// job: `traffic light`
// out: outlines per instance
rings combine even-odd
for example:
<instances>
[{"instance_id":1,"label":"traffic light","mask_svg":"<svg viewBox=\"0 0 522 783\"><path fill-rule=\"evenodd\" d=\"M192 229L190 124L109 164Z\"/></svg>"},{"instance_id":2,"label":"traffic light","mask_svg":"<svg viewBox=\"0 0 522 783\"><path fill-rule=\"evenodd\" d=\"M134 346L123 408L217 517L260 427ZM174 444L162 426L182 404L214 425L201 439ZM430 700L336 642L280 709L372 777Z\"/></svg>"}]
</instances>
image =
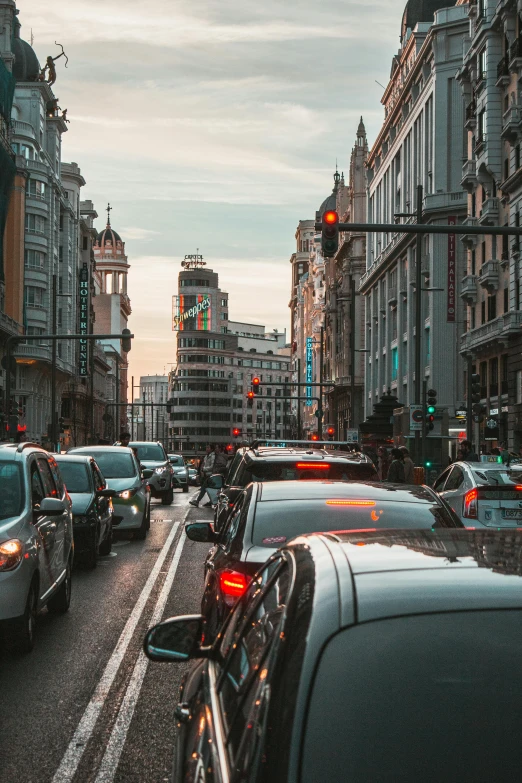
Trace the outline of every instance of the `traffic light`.
<instances>
[{"instance_id":1,"label":"traffic light","mask_svg":"<svg viewBox=\"0 0 522 783\"><path fill-rule=\"evenodd\" d=\"M426 410L426 430L431 432L434 428L434 425L436 409L437 399L437 393L435 389L431 389L427 391Z\"/></svg>"},{"instance_id":2,"label":"traffic light","mask_svg":"<svg viewBox=\"0 0 522 783\"><path fill-rule=\"evenodd\" d=\"M234 437L234 438L238 438L242 433L242 430L239 428L233 428L232 433Z\"/></svg>"},{"instance_id":3,"label":"traffic light","mask_svg":"<svg viewBox=\"0 0 522 783\"><path fill-rule=\"evenodd\" d=\"M131 331L127 328L122 330L122 338L121 343L122 351L126 353L130 352L132 340L130 339Z\"/></svg>"},{"instance_id":4,"label":"traffic light","mask_svg":"<svg viewBox=\"0 0 522 783\"><path fill-rule=\"evenodd\" d=\"M254 391L249 391L247 394L247 407L252 408L253 406L253 401L255 397L255 395Z\"/></svg>"},{"instance_id":5,"label":"traffic light","mask_svg":"<svg viewBox=\"0 0 522 783\"><path fill-rule=\"evenodd\" d=\"M336 253L339 246L339 216L337 212L333 210L327 210L322 217L322 233L321 240L322 254L324 258L332 258Z\"/></svg>"},{"instance_id":6,"label":"traffic light","mask_svg":"<svg viewBox=\"0 0 522 783\"><path fill-rule=\"evenodd\" d=\"M312 433L311 440L314 441L318 441L319 439L318 435L314 433L313 435Z\"/></svg>"},{"instance_id":7,"label":"traffic light","mask_svg":"<svg viewBox=\"0 0 522 783\"><path fill-rule=\"evenodd\" d=\"M60 433L63 433L65 428L65 420L63 416L60 416L58 420L59 430Z\"/></svg>"},{"instance_id":8,"label":"traffic light","mask_svg":"<svg viewBox=\"0 0 522 783\"><path fill-rule=\"evenodd\" d=\"M484 419L484 414L486 409L485 405L481 403L481 394L480 375L476 374L472 374L471 379L471 395L472 409L474 416L474 421L477 423L481 423Z\"/></svg>"},{"instance_id":9,"label":"traffic light","mask_svg":"<svg viewBox=\"0 0 522 783\"><path fill-rule=\"evenodd\" d=\"M334 440L335 432L335 428L333 427L328 427L327 431L328 439L328 440L332 441Z\"/></svg>"},{"instance_id":10,"label":"traffic light","mask_svg":"<svg viewBox=\"0 0 522 783\"><path fill-rule=\"evenodd\" d=\"M252 380L252 390L255 394L259 393L260 382L261 382L259 377L254 377Z\"/></svg>"}]
</instances>

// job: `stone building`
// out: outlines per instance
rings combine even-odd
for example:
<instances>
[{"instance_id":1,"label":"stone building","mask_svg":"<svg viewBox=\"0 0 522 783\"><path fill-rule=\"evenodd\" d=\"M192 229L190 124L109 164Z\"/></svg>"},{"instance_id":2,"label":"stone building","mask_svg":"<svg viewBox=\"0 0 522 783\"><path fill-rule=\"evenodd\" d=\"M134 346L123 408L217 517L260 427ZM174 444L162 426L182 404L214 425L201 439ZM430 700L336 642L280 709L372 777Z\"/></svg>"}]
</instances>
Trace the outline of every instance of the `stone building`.
<instances>
[{"instance_id":1,"label":"stone building","mask_svg":"<svg viewBox=\"0 0 522 783\"><path fill-rule=\"evenodd\" d=\"M169 376L151 375L140 377L141 401L153 406L144 408L144 416L145 428L142 436L144 440L158 440L164 443L165 447L168 447L168 432L169 416L165 406L169 397Z\"/></svg>"},{"instance_id":2,"label":"stone building","mask_svg":"<svg viewBox=\"0 0 522 783\"><path fill-rule=\"evenodd\" d=\"M396 220L415 220L417 187L423 186L422 223L449 225L466 220L467 196L461 185L461 168L464 151L463 128L463 100L455 75L461 66L468 27L467 7L446 7L449 2L413 2L409 1L403 15L400 50L393 60L390 80L382 99L385 110L385 121L368 156L368 223L394 223L396 213L407 213L413 216ZM456 403L464 398L463 364L459 343L465 307L455 296L455 280L463 276L464 251L453 235L428 235L423 238L421 258L415 258L415 236L400 233L399 227L396 232L368 234L366 268L360 282L360 290L365 296L365 327L366 361L365 414L369 415L381 396L391 390L406 406L415 403L414 359L416 338L421 340L421 378L438 391L438 405L454 416ZM415 297L422 296L421 335L415 335ZM414 290L416 263L421 263L423 286L421 293ZM450 418L450 429L462 429Z\"/></svg>"}]
</instances>

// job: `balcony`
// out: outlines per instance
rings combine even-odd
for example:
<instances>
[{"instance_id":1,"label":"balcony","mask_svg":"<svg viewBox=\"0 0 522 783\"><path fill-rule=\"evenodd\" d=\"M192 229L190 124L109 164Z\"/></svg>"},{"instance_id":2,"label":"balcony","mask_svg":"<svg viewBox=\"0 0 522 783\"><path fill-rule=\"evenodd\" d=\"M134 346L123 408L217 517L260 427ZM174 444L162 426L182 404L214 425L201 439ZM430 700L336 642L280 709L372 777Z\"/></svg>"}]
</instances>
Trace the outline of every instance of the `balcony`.
<instances>
[{"instance_id":1,"label":"balcony","mask_svg":"<svg viewBox=\"0 0 522 783\"><path fill-rule=\"evenodd\" d=\"M477 122L476 113L476 103L473 99L466 107L465 116L465 127L467 130L474 131L476 127Z\"/></svg>"},{"instance_id":2,"label":"balcony","mask_svg":"<svg viewBox=\"0 0 522 783\"><path fill-rule=\"evenodd\" d=\"M31 124L23 121L14 120L11 125L12 129L13 136L23 136L32 140L36 140L35 130Z\"/></svg>"},{"instance_id":3,"label":"balcony","mask_svg":"<svg viewBox=\"0 0 522 783\"><path fill-rule=\"evenodd\" d=\"M508 57L509 70L513 71L519 71L522 66L522 38L517 38L509 48Z\"/></svg>"},{"instance_id":4,"label":"balcony","mask_svg":"<svg viewBox=\"0 0 522 783\"><path fill-rule=\"evenodd\" d=\"M460 297L469 305L475 304L478 298L477 291L477 275L467 275L462 279L461 284Z\"/></svg>"},{"instance_id":5,"label":"balcony","mask_svg":"<svg viewBox=\"0 0 522 783\"><path fill-rule=\"evenodd\" d=\"M460 238L464 246L468 248L472 248L476 246L478 242L479 235L473 234L463 234ZM463 225L472 226L478 226L478 218L468 215L464 221L463 220Z\"/></svg>"},{"instance_id":6,"label":"balcony","mask_svg":"<svg viewBox=\"0 0 522 783\"><path fill-rule=\"evenodd\" d=\"M463 166L462 173L462 177L461 184L464 189L471 193L476 187L478 183L476 169L476 160L467 160Z\"/></svg>"},{"instance_id":7,"label":"balcony","mask_svg":"<svg viewBox=\"0 0 522 783\"><path fill-rule=\"evenodd\" d=\"M497 197L488 197L483 203L481 213L479 219L479 223L482 225L498 225L500 210L500 199Z\"/></svg>"},{"instance_id":8,"label":"balcony","mask_svg":"<svg viewBox=\"0 0 522 783\"><path fill-rule=\"evenodd\" d=\"M479 156L483 155L486 151L487 147L487 138L485 133L481 135L476 137L475 148L475 156Z\"/></svg>"},{"instance_id":9,"label":"balcony","mask_svg":"<svg viewBox=\"0 0 522 783\"><path fill-rule=\"evenodd\" d=\"M29 344L21 344L17 345L13 355L21 359L50 361L51 357L51 351L50 347L33 343Z\"/></svg>"},{"instance_id":10,"label":"balcony","mask_svg":"<svg viewBox=\"0 0 522 783\"><path fill-rule=\"evenodd\" d=\"M503 125L501 135L503 139L511 144L515 144L520 137L521 133L521 128L522 112L521 107L517 104L512 104L504 114L503 117Z\"/></svg>"},{"instance_id":11,"label":"balcony","mask_svg":"<svg viewBox=\"0 0 522 783\"><path fill-rule=\"evenodd\" d=\"M408 292L408 286L407 275L402 275L400 281L399 294L402 296L407 296Z\"/></svg>"},{"instance_id":12,"label":"balcony","mask_svg":"<svg viewBox=\"0 0 522 783\"><path fill-rule=\"evenodd\" d=\"M429 194L424 197L424 208L426 211L443 210L465 208L467 205L467 194L463 191L457 191L453 192L446 192Z\"/></svg>"},{"instance_id":13,"label":"balcony","mask_svg":"<svg viewBox=\"0 0 522 783\"><path fill-rule=\"evenodd\" d=\"M497 68L497 75L496 86L500 88L508 86L510 81L509 62L508 56L506 56L499 61Z\"/></svg>"},{"instance_id":14,"label":"balcony","mask_svg":"<svg viewBox=\"0 0 522 783\"><path fill-rule=\"evenodd\" d=\"M466 352L489 349L497 342L497 348L499 339L504 344L512 335L520 335L522 328L522 311L513 311L503 315L472 330L462 335L460 349L461 352Z\"/></svg>"},{"instance_id":15,"label":"balcony","mask_svg":"<svg viewBox=\"0 0 522 783\"><path fill-rule=\"evenodd\" d=\"M488 260L481 268L479 272L478 280L482 288L487 289L489 293L493 293L494 291L498 290L499 284L500 273L498 260Z\"/></svg>"},{"instance_id":16,"label":"balcony","mask_svg":"<svg viewBox=\"0 0 522 783\"><path fill-rule=\"evenodd\" d=\"M388 303L391 308L396 307L397 303L397 289L394 285L393 287L389 287L388 292Z\"/></svg>"}]
</instances>

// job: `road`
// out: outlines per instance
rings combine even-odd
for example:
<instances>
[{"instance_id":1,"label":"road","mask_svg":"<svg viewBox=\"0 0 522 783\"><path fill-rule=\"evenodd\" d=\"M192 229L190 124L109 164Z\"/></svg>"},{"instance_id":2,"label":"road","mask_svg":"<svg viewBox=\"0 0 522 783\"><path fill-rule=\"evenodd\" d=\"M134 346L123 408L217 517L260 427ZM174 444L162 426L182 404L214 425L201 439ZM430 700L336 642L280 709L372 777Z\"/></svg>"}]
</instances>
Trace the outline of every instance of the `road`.
<instances>
[{"instance_id":1,"label":"road","mask_svg":"<svg viewBox=\"0 0 522 783\"><path fill-rule=\"evenodd\" d=\"M73 595L69 614L57 617L43 611L38 618L35 650L30 655L19 659L2 649L0 653L0 779L5 783L153 783L170 779L176 725L173 716L179 684L187 665L150 664L141 651L144 633L152 623L175 614L198 613L203 583L203 560L209 545L190 542L184 534L184 521L211 518L210 510L188 506L189 495L177 493L170 508L153 501L150 533L145 542L123 537L116 541L111 556L100 558L94 571L74 569Z\"/></svg>"}]
</instances>

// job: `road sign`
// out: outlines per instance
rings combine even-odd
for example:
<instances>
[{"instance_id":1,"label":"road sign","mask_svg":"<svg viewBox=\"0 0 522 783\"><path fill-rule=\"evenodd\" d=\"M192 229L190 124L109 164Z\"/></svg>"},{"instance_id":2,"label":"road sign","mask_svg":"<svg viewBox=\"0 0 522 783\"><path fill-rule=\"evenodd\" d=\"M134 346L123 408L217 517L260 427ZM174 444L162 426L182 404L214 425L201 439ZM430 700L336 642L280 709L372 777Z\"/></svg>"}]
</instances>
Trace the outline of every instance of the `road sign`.
<instances>
[{"instance_id":1,"label":"road sign","mask_svg":"<svg viewBox=\"0 0 522 783\"><path fill-rule=\"evenodd\" d=\"M423 406L412 405L410 408L410 431L414 432L417 431L422 431L423 424L424 418L423 410Z\"/></svg>"},{"instance_id":2,"label":"road sign","mask_svg":"<svg viewBox=\"0 0 522 783\"><path fill-rule=\"evenodd\" d=\"M358 429L347 429L346 434L346 442L349 443L358 443L359 439L359 433Z\"/></svg>"}]
</instances>

